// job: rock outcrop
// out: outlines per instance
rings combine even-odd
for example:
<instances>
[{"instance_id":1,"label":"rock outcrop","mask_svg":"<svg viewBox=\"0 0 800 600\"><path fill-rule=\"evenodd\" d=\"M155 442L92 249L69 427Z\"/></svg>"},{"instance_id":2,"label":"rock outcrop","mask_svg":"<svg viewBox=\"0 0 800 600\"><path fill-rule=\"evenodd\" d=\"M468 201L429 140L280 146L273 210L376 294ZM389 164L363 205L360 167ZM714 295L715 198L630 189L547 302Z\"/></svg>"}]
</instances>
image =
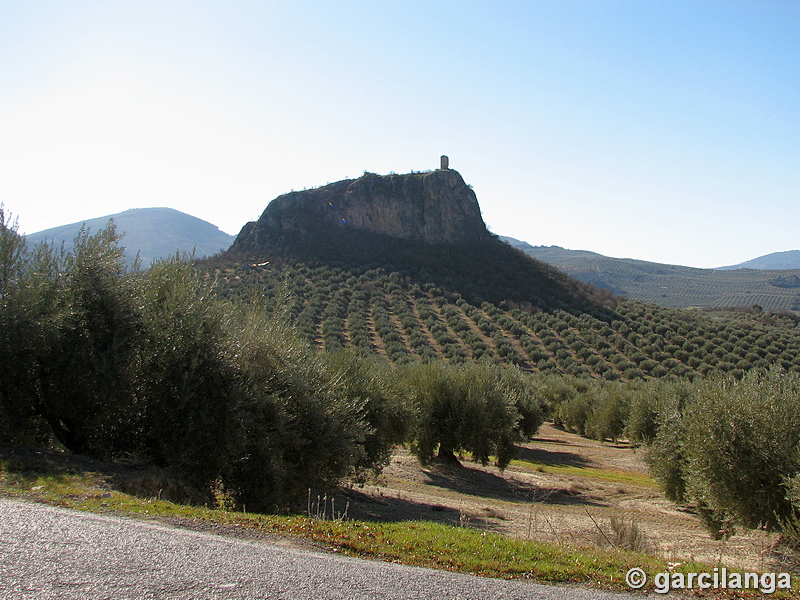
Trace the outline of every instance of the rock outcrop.
<instances>
[{"instance_id":1,"label":"rock outcrop","mask_svg":"<svg viewBox=\"0 0 800 600\"><path fill-rule=\"evenodd\" d=\"M440 169L431 172L384 176L368 173L357 179L340 181L315 189L284 194L270 202L258 221L246 224L231 248L231 252L254 252L271 240L292 236L296 238L310 238L322 232L329 233L338 229L361 231L390 236L394 238L432 244L454 244L480 240L490 236L482 219L476 195L455 170Z\"/></svg>"}]
</instances>

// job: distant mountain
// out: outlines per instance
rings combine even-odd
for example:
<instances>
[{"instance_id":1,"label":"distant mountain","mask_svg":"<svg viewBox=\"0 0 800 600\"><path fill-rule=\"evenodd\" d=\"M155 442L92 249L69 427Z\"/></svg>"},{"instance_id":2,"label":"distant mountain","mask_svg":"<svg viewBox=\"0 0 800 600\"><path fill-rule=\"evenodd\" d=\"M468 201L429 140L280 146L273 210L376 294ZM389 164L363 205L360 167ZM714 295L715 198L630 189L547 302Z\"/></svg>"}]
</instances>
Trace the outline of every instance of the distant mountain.
<instances>
[{"instance_id":1,"label":"distant mountain","mask_svg":"<svg viewBox=\"0 0 800 600\"><path fill-rule=\"evenodd\" d=\"M197 258L212 256L226 249L232 244L234 237L221 231L214 225L198 218L170 208L141 208L127 210L121 213L77 222L31 234L26 236L28 243L34 245L45 240L59 245L63 242L69 250L83 225L92 233L102 230L112 218L118 232L124 235L121 242L128 260L132 261L138 250L143 264L146 268L154 259L164 258L179 252L194 252Z\"/></svg>"},{"instance_id":2,"label":"distant mountain","mask_svg":"<svg viewBox=\"0 0 800 600\"><path fill-rule=\"evenodd\" d=\"M752 269L767 270L773 270L800 269L800 250L791 250L789 251L771 253L739 264L730 266L718 267L719 270Z\"/></svg>"},{"instance_id":3,"label":"distant mountain","mask_svg":"<svg viewBox=\"0 0 800 600\"><path fill-rule=\"evenodd\" d=\"M508 237L501 237L502 240L532 257L555 266L575 278L617 294L671 308L760 306L765 310L800 310L800 269L768 270L740 269L732 270L703 269L628 259L613 258L587 251L570 250L555 246L536 246Z\"/></svg>"}]
</instances>

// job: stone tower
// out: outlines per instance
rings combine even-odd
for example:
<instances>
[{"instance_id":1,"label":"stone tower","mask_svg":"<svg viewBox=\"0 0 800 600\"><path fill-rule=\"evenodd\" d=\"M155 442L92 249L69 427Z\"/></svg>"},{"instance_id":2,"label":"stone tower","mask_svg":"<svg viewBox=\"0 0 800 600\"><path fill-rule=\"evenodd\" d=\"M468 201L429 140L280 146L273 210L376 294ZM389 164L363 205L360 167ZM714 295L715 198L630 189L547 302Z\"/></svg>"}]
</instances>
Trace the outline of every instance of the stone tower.
<instances>
[{"instance_id":1,"label":"stone tower","mask_svg":"<svg viewBox=\"0 0 800 600\"><path fill-rule=\"evenodd\" d=\"M447 155L442 155L441 158L441 164L440 168L444 170L448 169L449 167L449 159Z\"/></svg>"}]
</instances>

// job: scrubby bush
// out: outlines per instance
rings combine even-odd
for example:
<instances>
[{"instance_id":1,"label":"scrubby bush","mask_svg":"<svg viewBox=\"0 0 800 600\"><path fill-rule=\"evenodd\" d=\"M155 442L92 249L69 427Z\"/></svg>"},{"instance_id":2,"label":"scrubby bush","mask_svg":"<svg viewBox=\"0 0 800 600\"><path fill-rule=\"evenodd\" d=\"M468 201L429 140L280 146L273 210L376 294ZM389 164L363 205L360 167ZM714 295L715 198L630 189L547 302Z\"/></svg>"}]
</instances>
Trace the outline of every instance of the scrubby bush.
<instances>
[{"instance_id":1,"label":"scrubby bush","mask_svg":"<svg viewBox=\"0 0 800 600\"><path fill-rule=\"evenodd\" d=\"M72 451L103 456L130 449L125 441L132 436L130 417L136 390L132 374L138 359L138 350L145 334L137 293L138 273L128 272L115 230L112 225L91 236L84 229L79 233L71 253L59 253L45 246L36 249L22 278L35 281L48 298L47 308L38 315L49 322L45 325L34 325L44 336L35 347L22 348L28 371L25 375L29 393L17 398L28 404L47 424L63 445ZM26 309L37 311L36 304Z\"/></svg>"},{"instance_id":2,"label":"scrubby bush","mask_svg":"<svg viewBox=\"0 0 800 600\"><path fill-rule=\"evenodd\" d=\"M683 421L680 412L665 411L659 415L657 432L646 455L647 460L650 466L650 473L659 484L666 497L671 501L682 504L687 500L686 493L686 479L688 475L684 445L685 434Z\"/></svg>"},{"instance_id":3,"label":"scrubby bush","mask_svg":"<svg viewBox=\"0 0 800 600\"><path fill-rule=\"evenodd\" d=\"M336 353L330 356L319 355L299 340L287 324L272 321L254 309L245 319L237 344L240 352L240 364L249 388L234 410L239 422L232 432L236 437L222 479L240 502L257 510L276 510L291 507L304 497L308 488L321 489L334 485L344 477L356 475L366 469L380 469L386 462L390 445L402 439L407 419L397 405L396 393L383 375L349 353Z\"/></svg>"},{"instance_id":4,"label":"scrubby bush","mask_svg":"<svg viewBox=\"0 0 800 600\"><path fill-rule=\"evenodd\" d=\"M38 392L35 375L39 365L39 358L45 354L49 345L57 334L59 323L65 315L59 291L62 283L58 275L61 270L61 258L48 246L33 252L27 250L24 238L17 233L17 225L0 204L0 364L3 370L0 379L0 440L15 443L45 443L49 435L49 427L40 411L35 410Z\"/></svg>"},{"instance_id":5,"label":"scrubby bush","mask_svg":"<svg viewBox=\"0 0 800 600\"><path fill-rule=\"evenodd\" d=\"M588 436L601 441L609 439L615 442L622 436L629 413L629 399L627 393L627 387L618 386L605 386L599 390L585 425L585 432Z\"/></svg>"},{"instance_id":6,"label":"scrubby bush","mask_svg":"<svg viewBox=\"0 0 800 600\"><path fill-rule=\"evenodd\" d=\"M216 477L225 464L227 440L234 424L233 407L245 392L228 334L237 313L229 302L219 300L187 261L177 257L155 263L141 278L138 295L143 334L138 343L132 374L134 393L131 399L132 415L124 415L136 428L136 436L120 436L120 442L136 442L131 452L142 452L159 466L176 465L200 484Z\"/></svg>"},{"instance_id":7,"label":"scrubby bush","mask_svg":"<svg viewBox=\"0 0 800 600\"><path fill-rule=\"evenodd\" d=\"M683 407L692 394L692 386L685 382L650 381L650 382L632 387L630 395L630 407L628 416L625 426L625 435L632 443L649 445L653 443L662 424L680 414Z\"/></svg>"}]
</instances>

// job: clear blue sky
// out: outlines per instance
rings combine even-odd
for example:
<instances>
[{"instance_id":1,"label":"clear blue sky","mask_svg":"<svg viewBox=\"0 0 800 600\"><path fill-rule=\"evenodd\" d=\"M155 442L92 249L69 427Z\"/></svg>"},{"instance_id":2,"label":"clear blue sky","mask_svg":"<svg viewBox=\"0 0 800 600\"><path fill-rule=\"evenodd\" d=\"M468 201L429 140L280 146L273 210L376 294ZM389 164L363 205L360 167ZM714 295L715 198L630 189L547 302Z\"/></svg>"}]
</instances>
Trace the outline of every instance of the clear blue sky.
<instances>
[{"instance_id":1,"label":"clear blue sky","mask_svg":"<svg viewBox=\"0 0 800 600\"><path fill-rule=\"evenodd\" d=\"M279 194L370 172L384 173L437 168L440 153L473 185L491 231L535 244L592 250L606 255L704 267L733 264L771 252L800 248L800 1L592 1L588 0L340 2L190 1L29 1L0 1L0 199L27 233L137 207L167 206L198 216L234 234Z\"/></svg>"}]
</instances>

